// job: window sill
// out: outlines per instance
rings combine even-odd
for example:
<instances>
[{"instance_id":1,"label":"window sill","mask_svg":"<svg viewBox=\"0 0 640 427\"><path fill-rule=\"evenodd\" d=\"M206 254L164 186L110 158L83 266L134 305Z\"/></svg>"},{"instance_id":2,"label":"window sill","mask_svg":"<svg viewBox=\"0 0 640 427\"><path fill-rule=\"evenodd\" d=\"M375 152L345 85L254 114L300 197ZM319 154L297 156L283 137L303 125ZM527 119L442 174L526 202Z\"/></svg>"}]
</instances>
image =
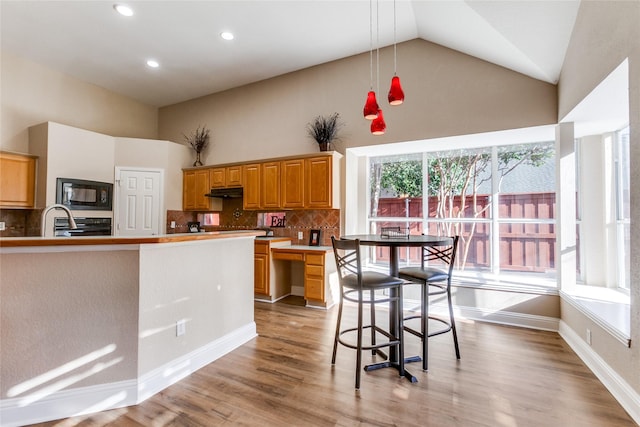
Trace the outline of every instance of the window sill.
<instances>
[{"instance_id":1,"label":"window sill","mask_svg":"<svg viewBox=\"0 0 640 427\"><path fill-rule=\"evenodd\" d=\"M613 289L593 286L577 285L569 289L560 291L561 298L570 304L597 324L610 334L628 347L631 345L630 334L630 297L622 292Z\"/></svg>"}]
</instances>

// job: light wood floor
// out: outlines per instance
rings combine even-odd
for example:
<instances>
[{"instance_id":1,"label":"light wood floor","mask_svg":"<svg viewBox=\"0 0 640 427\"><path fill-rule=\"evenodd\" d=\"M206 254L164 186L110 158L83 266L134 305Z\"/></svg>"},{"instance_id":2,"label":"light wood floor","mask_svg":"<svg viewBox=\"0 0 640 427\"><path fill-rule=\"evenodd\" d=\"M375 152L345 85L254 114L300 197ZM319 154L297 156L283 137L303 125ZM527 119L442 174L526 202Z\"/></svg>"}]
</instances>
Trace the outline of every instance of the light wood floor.
<instances>
[{"instance_id":1,"label":"light wood floor","mask_svg":"<svg viewBox=\"0 0 640 427\"><path fill-rule=\"evenodd\" d=\"M459 320L459 334L462 360L456 361L450 334L431 338L430 372L422 372L419 364L407 365L419 381L412 384L391 369L363 372L361 390L354 391L355 351L339 346L336 366L330 364L336 309L325 311L301 307L299 300L294 298L277 304L256 303L255 315L259 337L202 369L137 406L108 411L88 416L38 424L43 427L94 426L388 426L486 426L494 427L555 426L632 426L636 425L612 396L556 333ZM410 336L407 353L418 354L419 343L416 338ZM363 359L366 364L371 357L367 352Z\"/></svg>"}]
</instances>

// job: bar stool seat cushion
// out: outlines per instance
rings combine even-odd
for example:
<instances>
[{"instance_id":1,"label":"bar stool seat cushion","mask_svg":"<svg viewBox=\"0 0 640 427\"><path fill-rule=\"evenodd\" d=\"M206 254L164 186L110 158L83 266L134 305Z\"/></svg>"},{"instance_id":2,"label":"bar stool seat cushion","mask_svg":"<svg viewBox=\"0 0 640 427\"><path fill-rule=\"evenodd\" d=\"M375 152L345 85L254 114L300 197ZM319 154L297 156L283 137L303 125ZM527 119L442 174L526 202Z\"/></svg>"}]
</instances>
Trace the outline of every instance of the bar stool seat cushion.
<instances>
[{"instance_id":1,"label":"bar stool seat cushion","mask_svg":"<svg viewBox=\"0 0 640 427\"><path fill-rule=\"evenodd\" d=\"M362 286L363 290L372 290L390 288L388 287L401 285L405 282L398 278L382 273L371 271L362 271ZM343 287L354 289L358 289L358 276L355 274L349 274L343 278Z\"/></svg>"},{"instance_id":2,"label":"bar stool seat cushion","mask_svg":"<svg viewBox=\"0 0 640 427\"><path fill-rule=\"evenodd\" d=\"M399 277L412 278L417 279L426 282L435 282L448 280L449 276L448 272L437 268L429 267L408 267L399 269Z\"/></svg>"}]
</instances>

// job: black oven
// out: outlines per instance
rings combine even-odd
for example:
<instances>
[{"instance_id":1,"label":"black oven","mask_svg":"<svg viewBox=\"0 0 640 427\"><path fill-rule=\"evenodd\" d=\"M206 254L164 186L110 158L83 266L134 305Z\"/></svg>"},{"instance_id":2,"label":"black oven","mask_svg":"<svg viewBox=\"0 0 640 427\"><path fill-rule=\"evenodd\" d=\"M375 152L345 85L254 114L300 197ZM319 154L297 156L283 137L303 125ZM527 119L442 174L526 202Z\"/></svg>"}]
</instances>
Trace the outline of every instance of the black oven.
<instances>
[{"instance_id":1,"label":"black oven","mask_svg":"<svg viewBox=\"0 0 640 427\"><path fill-rule=\"evenodd\" d=\"M56 217L54 223L54 236L59 237L97 236L112 235L112 218L74 218L77 226L77 229L70 229L69 225L69 221L67 217Z\"/></svg>"},{"instance_id":2,"label":"black oven","mask_svg":"<svg viewBox=\"0 0 640 427\"><path fill-rule=\"evenodd\" d=\"M61 204L67 207L71 210L103 210L112 211L113 184L104 182L64 178L57 178L56 195L56 203Z\"/></svg>"}]
</instances>

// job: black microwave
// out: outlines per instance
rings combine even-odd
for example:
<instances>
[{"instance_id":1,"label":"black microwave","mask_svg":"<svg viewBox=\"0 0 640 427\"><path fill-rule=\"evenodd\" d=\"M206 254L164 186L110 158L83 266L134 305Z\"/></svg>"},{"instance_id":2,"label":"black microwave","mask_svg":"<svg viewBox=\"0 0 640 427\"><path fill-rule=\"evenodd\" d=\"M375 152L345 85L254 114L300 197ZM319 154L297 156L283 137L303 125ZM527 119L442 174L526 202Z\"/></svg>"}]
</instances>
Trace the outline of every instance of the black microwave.
<instances>
[{"instance_id":1,"label":"black microwave","mask_svg":"<svg viewBox=\"0 0 640 427\"><path fill-rule=\"evenodd\" d=\"M57 178L56 193L56 203L66 206L71 210L103 210L112 211L113 184L104 182L65 178Z\"/></svg>"}]
</instances>

